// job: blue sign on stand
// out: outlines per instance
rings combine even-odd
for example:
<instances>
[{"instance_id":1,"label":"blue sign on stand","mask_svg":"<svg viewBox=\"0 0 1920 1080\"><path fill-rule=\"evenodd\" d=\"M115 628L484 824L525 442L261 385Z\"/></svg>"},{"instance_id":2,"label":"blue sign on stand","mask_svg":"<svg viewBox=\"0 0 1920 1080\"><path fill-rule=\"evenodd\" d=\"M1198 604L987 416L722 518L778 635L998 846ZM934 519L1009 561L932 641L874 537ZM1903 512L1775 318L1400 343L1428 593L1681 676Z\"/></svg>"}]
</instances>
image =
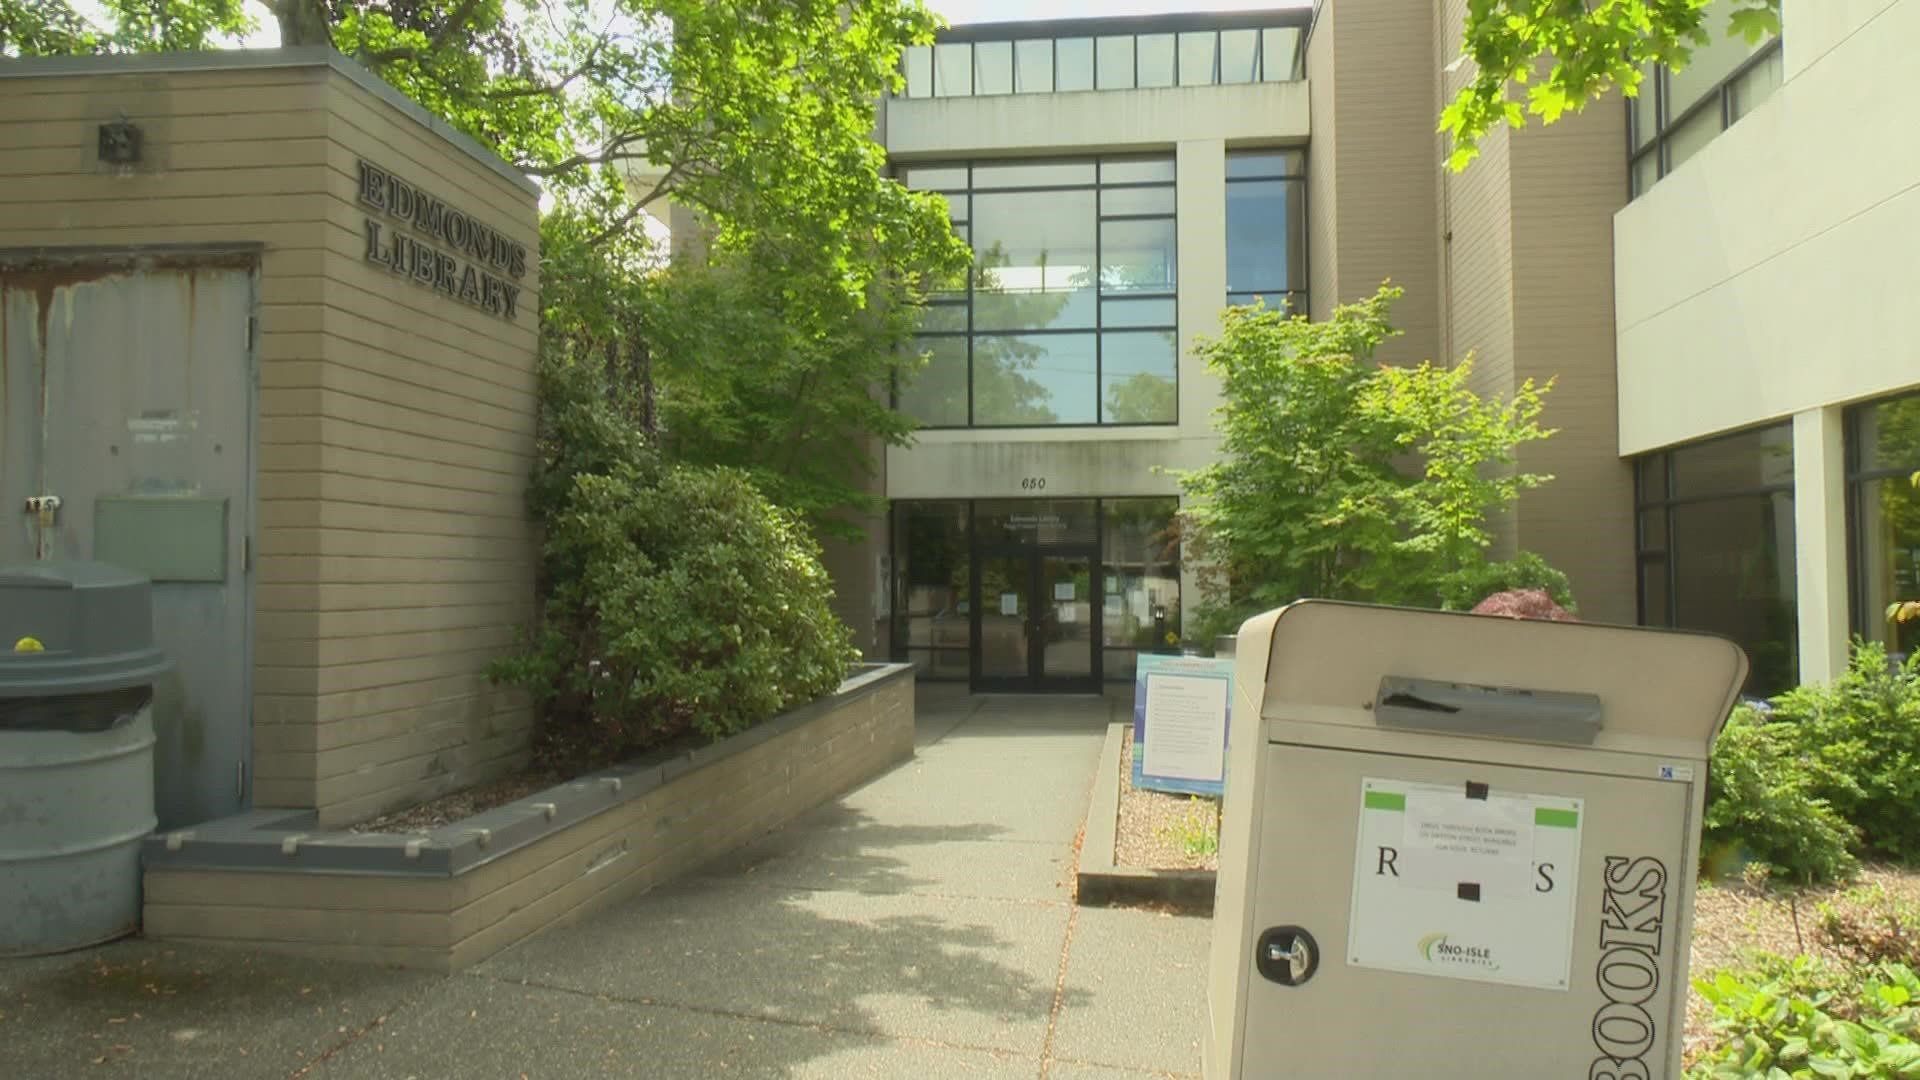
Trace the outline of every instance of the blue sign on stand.
<instances>
[{"instance_id":1,"label":"blue sign on stand","mask_svg":"<svg viewBox=\"0 0 1920 1080\"><path fill-rule=\"evenodd\" d=\"M1232 694L1233 660L1143 654L1138 658L1132 755L1132 783L1135 788L1217 797L1224 794L1227 732Z\"/></svg>"}]
</instances>

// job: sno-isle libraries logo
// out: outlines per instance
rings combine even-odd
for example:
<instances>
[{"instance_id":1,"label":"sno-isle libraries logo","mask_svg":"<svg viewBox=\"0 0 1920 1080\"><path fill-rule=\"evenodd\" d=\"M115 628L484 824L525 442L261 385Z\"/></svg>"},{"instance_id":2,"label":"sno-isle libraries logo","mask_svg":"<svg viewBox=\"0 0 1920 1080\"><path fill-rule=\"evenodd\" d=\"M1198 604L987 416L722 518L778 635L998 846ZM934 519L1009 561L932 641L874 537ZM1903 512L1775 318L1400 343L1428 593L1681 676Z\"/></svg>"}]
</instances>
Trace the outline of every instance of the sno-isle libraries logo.
<instances>
[{"instance_id":1,"label":"sno-isle libraries logo","mask_svg":"<svg viewBox=\"0 0 1920 1080\"><path fill-rule=\"evenodd\" d=\"M1418 949L1424 961L1432 966L1457 968L1468 967L1491 971L1499 971L1499 964L1494 960L1491 948L1486 946L1454 944L1447 933L1433 933L1425 936L1418 941Z\"/></svg>"}]
</instances>

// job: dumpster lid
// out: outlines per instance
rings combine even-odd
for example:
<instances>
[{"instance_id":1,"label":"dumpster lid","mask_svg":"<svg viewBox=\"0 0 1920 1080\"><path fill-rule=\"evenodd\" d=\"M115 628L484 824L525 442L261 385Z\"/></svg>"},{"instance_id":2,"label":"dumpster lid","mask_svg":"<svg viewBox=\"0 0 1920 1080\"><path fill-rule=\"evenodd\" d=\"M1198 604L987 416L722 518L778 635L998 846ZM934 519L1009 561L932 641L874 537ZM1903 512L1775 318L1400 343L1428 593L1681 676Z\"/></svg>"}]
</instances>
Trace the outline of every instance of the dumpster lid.
<instances>
[{"instance_id":1,"label":"dumpster lid","mask_svg":"<svg viewBox=\"0 0 1920 1080\"><path fill-rule=\"evenodd\" d=\"M1539 728L1456 732L1651 753L1688 751L1702 759L1734 705L1749 668L1744 652L1730 640L1710 634L1590 623L1550 621L1312 600L1254 617L1243 626L1238 647L1243 680L1258 677L1246 664L1263 668L1264 684L1248 687L1258 698L1262 720L1313 718L1317 721L1367 727L1398 726L1378 714L1375 700L1397 692L1416 697L1415 706L1463 707L1446 695L1499 697L1501 709L1525 709L1515 698L1530 697L1542 704ZM1597 702L1598 715L1585 716L1586 702Z\"/></svg>"},{"instance_id":2,"label":"dumpster lid","mask_svg":"<svg viewBox=\"0 0 1920 1080\"><path fill-rule=\"evenodd\" d=\"M170 664L152 642L150 582L138 573L108 563L69 561L0 565L0 699L81 695L151 684Z\"/></svg>"}]
</instances>

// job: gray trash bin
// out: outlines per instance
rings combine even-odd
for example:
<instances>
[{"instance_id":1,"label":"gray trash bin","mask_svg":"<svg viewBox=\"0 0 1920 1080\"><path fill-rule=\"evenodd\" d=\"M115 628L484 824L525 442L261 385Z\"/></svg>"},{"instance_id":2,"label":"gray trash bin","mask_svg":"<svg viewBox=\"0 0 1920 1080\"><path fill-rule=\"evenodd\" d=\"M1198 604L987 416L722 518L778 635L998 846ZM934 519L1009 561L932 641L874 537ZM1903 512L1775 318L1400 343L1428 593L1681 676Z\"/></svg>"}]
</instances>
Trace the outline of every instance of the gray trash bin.
<instances>
[{"instance_id":1,"label":"gray trash bin","mask_svg":"<svg viewBox=\"0 0 1920 1080\"><path fill-rule=\"evenodd\" d=\"M153 681L169 665L152 641L150 585L144 577L116 566L88 561L0 566L0 956L47 953L90 945L132 932L139 924L140 842L155 826L151 701Z\"/></svg>"}]
</instances>

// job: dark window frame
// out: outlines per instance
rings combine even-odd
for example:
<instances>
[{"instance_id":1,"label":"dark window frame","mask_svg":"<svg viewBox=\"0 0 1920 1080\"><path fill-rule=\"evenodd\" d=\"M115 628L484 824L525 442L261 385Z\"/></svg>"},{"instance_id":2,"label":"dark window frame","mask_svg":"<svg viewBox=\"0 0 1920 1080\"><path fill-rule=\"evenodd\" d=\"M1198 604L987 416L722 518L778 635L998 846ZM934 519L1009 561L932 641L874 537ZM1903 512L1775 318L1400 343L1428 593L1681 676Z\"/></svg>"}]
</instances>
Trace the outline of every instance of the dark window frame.
<instances>
[{"instance_id":1,"label":"dark window frame","mask_svg":"<svg viewBox=\"0 0 1920 1080\"><path fill-rule=\"evenodd\" d=\"M1634 492L1634 548L1636 620L1640 626L1678 627L1677 601L1679 594L1678 562L1675 549L1675 509L1687 506L1781 494L1796 495L1791 477L1784 482L1723 489L1699 494L1677 495L1675 452L1690 450L1771 430L1784 430L1791 435L1792 421L1769 421L1652 451L1629 459L1633 470ZM1648 567L1662 566L1665 603L1660 622L1650 622L1646 584ZM1644 468L1656 462L1661 473L1663 496L1648 496ZM1660 543L1658 549L1646 546L1647 516L1658 515ZM1785 552L1787 558L1796 558L1796 552Z\"/></svg>"},{"instance_id":2,"label":"dark window frame","mask_svg":"<svg viewBox=\"0 0 1920 1080\"><path fill-rule=\"evenodd\" d=\"M1674 132L1701 115L1717 109L1720 119L1720 132L1724 133L1737 121L1732 113L1734 88L1746 75L1776 58L1781 52L1781 36L1775 35L1677 116L1668 117L1670 70L1658 65L1650 78L1642 80L1640 94L1654 93L1654 131L1649 134L1644 146L1640 146L1639 121L1632 98L1625 101L1628 122L1626 126L1628 199L1632 202L1673 171L1670 148ZM1646 189L1635 190L1638 168L1650 157L1655 163L1653 180Z\"/></svg>"},{"instance_id":3,"label":"dark window frame","mask_svg":"<svg viewBox=\"0 0 1920 1080\"><path fill-rule=\"evenodd\" d=\"M1268 183L1281 180L1291 189L1297 186L1302 206L1300 248L1303 264L1299 269L1302 284L1297 289L1284 282L1277 288L1229 289L1225 294L1227 304L1232 306L1234 297L1279 294L1286 300L1288 313L1307 314L1311 281L1310 237L1311 191L1307 182L1307 149L1302 147L1240 147L1227 150L1225 187L1230 190L1235 183ZM1233 176L1231 172L1233 158L1249 158L1282 153L1286 164L1279 172ZM1229 235L1225 240L1229 249L1233 238ZM1289 274L1293 271L1292 260L1288 258Z\"/></svg>"},{"instance_id":4,"label":"dark window frame","mask_svg":"<svg viewBox=\"0 0 1920 1080\"><path fill-rule=\"evenodd\" d=\"M1178 197L1177 158L1173 153L1134 153L1023 159L982 159L913 163L903 169L953 168L966 170L966 189L920 189L950 197L966 196L969 244L974 240L974 196L982 194L1018 194L1091 191L1094 209L1093 326L1015 331L979 331L975 325L975 291L971 269L968 274L965 303L966 319L965 330L919 333L915 338L964 338L966 342L966 422L961 424L922 424L919 430L1023 430L1157 428L1178 427L1180 390L1179 365L1181 355L1178 306ZM975 421L974 380L975 339L982 334L1007 336L1094 335L1095 420L1091 423L1017 424L983 424ZM1107 421L1103 380L1105 332L1171 333L1175 348L1173 418L1165 421L1131 422ZM1104 266L1103 225L1110 221L1166 221L1174 224L1174 290L1106 294L1099 279ZM1085 164L1092 163L1094 183L979 188L974 181L975 168L1003 165ZM1101 209L1103 191L1130 189L1162 189L1174 191L1174 212L1162 214L1105 214ZM1174 320L1169 324L1103 326L1107 300L1173 300ZM1174 179L1159 181L1104 181L1104 165L1129 161L1163 161L1174 167ZM899 387L897 381L891 389L890 405L899 410ZM940 306L959 307L949 299Z\"/></svg>"}]
</instances>

